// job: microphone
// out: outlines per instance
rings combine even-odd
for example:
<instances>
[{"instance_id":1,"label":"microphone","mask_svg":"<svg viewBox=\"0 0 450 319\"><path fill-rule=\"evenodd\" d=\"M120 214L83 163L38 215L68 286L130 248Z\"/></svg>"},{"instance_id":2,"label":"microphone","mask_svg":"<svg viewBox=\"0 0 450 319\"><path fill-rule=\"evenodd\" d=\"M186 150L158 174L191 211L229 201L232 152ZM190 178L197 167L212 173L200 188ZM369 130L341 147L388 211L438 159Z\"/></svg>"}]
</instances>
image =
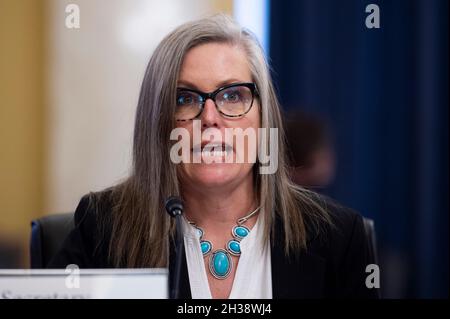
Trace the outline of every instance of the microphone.
<instances>
[{"instance_id":1,"label":"microphone","mask_svg":"<svg viewBox=\"0 0 450 319\"><path fill-rule=\"evenodd\" d=\"M183 202L180 198L175 196L171 196L166 200L165 205L166 210L171 217L175 217L179 215L182 215L183 211Z\"/></svg>"},{"instance_id":2,"label":"microphone","mask_svg":"<svg viewBox=\"0 0 450 319\"><path fill-rule=\"evenodd\" d=\"M176 246L175 250L176 254L175 269L175 273L173 277L174 282L170 293L172 299L179 299L179 287L181 268L182 257L184 253L184 239L182 227L182 220L181 220L183 212L183 202L180 198L175 196L172 196L165 200L165 208L168 214L172 217L176 219Z\"/></svg>"}]
</instances>

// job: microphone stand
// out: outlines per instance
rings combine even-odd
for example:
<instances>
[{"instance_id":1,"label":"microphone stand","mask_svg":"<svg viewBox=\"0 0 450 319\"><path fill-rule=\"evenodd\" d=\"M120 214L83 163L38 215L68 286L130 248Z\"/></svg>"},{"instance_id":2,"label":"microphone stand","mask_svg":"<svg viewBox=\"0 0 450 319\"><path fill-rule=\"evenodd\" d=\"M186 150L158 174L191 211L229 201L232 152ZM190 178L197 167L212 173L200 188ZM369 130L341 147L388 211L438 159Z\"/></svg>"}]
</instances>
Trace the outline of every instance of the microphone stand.
<instances>
[{"instance_id":1,"label":"microphone stand","mask_svg":"<svg viewBox=\"0 0 450 319\"><path fill-rule=\"evenodd\" d=\"M181 211L177 211L178 214L175 216L176 222L176 258L175 267L174 282L171 294L173 299L179 299L179 284L180 280L181 268L182 259L184 252L184 240L182 228L182 220Z\"/></svg>"},{"instance_id":2,"label":"microphone stand","mask_svg":"<svg viewBox=\"0 0 450 319\"><path fill-rule=\"evenodd\" d=\"M173 299L179 299L179 293L181 270L181 265L184 252L184 239L182 225L183 203L180 197L172 196L167 199L165 203L165 207L167 212L170 216L175 218L176 222L176 232L175 253L176 255L173 280L173 284L170 293L170 297Z\"/></svg>"}]
</instances>

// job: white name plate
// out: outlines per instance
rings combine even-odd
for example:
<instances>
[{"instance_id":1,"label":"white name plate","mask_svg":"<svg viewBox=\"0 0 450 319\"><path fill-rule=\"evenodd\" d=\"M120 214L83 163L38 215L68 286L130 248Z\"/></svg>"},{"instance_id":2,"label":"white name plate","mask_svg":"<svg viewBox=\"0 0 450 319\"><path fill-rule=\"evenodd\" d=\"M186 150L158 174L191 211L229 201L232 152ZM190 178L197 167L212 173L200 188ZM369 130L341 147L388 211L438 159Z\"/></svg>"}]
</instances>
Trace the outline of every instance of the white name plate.
<instances>
[{"instance_id":1,"label":"white name plate","mask_svg":"<svg viewBox=\"0 0 450 319\"><path fill-rule=\"evenodd\" d=\"M168 298L168 270L163 268L147 269L81 269L68 267L67 269L51 270L32 270L26 269L0 270L0 299L164 299Z\"/></svg>"}]
</instances>

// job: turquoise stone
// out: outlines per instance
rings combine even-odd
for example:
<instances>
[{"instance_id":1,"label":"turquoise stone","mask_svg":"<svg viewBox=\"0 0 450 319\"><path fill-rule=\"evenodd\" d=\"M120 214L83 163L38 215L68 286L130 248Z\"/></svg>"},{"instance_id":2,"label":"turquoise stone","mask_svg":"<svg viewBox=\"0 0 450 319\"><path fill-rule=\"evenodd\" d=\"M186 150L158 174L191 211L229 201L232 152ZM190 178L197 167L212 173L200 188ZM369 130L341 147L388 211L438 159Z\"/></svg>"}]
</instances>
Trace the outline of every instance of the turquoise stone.
<instances>
[{"instance_id":1,"label":"turquoise stone","mask_svg":"<svg viewBox=\"0 0 450 319\"><path fill-rule=\"evenodd\" d=\"M247 236L249 233L249 229L243 226L237 226L233 228L233 235L239 238L243 238Z\"/></svg>"},{"instance_id":2,"label":"turquoise stone","mask_svg":"<svg viewBox=\"0 0 450 319\"><path fill-rule=\"evenodd\" d=\"M201 244L201 250L203 255L204 255L208 254L211 250L212 249L212 245L211 242L207 241L201 241L200 246Z\"/></svg>"},{"instance_id":3,"label":"turquoise stone","mask_svg":"<svg viewBox=\"0 0 450 319\"><path fill-rule=\"evenodd\" d=\"M210 265L210 270L213 275L217 278L221 279L226 278L229 274L231 270L231 267L232 263L231 258L225 250L221 249L220 249L216 251L215 251L211 257L209 267Z\"/></svg>"},{"instance_id":4,"label":"turquoise stone","mask_svg":"<svg viewBox=\"0 0 450 319\"><path fill-rule=\"evenodd\" d=\"M240 243L238 241L234 240L230 240L227 246L230 253L237 256L241 254Z\"/></svg>"}]
</instances>

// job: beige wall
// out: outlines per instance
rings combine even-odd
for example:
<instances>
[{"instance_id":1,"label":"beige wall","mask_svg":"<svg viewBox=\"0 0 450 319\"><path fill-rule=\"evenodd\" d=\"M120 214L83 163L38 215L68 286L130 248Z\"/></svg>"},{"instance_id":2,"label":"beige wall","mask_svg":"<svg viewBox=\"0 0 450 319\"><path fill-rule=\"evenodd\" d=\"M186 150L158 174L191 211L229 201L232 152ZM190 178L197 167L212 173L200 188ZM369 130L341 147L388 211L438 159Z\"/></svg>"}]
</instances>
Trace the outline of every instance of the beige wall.
<instances>
[{"instance_id":1,"label":"beige wall","mask_svg":"<svg viewBox=\"0 0 450 319\"><path fill-rule=\"evenodd\" d=\"M43 158L44 154L43 131L44 112L43 99L44 86L43 79L43 23L44 23L42 2L33 0L0 0L0 242L17 244L22 253L23 258L22 265L27 264L27 254L30 223L31 219L42 214L44 193L43 184Z\"/></svg>"},{"instance_id":2,"label":"beige wall","mask_svg":"<svg viewBox=\"0 0 450 319\"><path fill-rule=\"evenodd\" d=\"M232 13L232 0L58 0L0 0L0 246L10 243L22 255L19 267L28 267L28 247L31 220L44 215L74 210L82 194L109 186L127 175L129 169L134 115L141 81L149 56L162 37L180 23L216 12ZM67 29L65 25L65 6L70 3L79 4L81 16L81 29Z\"/></svg>"}]
</instances>

